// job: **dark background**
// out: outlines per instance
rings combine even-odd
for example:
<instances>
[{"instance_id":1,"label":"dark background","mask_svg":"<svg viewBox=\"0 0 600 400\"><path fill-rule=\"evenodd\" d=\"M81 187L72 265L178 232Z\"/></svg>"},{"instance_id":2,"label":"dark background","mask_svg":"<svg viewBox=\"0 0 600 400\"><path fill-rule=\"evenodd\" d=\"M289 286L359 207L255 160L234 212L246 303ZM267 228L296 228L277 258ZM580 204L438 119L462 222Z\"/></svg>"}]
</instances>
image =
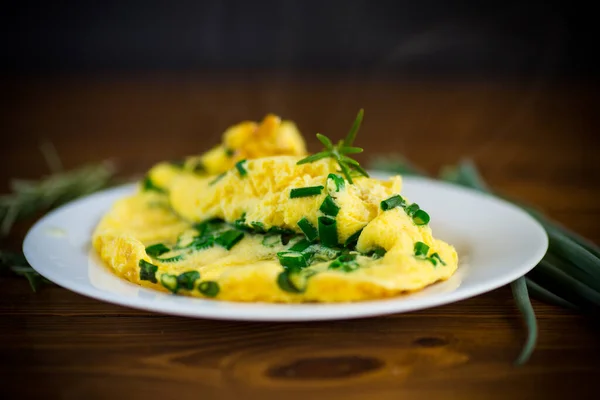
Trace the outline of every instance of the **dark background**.
<instances>
[{"instance_id":1,"label":"dark background","mask_svg":"<svg viewBox=\"0 0 600 400\"><path fill-rule=\"evenodd\" d=\"M11 75L84 74L171 71L277 71L307 73L338 72L371 75L392 75L406 78L421 77L500 78L527 79L544 74L571 79L588 79L596 75L598 63L593 61L596 44L594 14L585 3L562 1L547 2L411 1L324 1L277 1L210 0L206 1L155 1L11 2L1 10L1 63L3 72Z\"/></svg>"}]
</instances>

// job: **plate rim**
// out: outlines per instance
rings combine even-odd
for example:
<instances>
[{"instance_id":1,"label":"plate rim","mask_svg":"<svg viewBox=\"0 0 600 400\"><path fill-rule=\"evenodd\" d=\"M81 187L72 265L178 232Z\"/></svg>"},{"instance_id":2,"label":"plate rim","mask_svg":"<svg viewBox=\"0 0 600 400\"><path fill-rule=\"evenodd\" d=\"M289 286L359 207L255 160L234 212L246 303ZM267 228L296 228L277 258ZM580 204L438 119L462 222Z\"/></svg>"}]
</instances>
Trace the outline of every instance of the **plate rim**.
<instances>
[{"instance_id":1,"label":"plate rim","mask_svg":"<svg viewBox=\"0 0 600 400\"><path fill-rule=\"evenodd\" d=\"M84 296L112 304L161 314L205 319L268 322L293 322L335 320L365 318L417 311L453 303L477 296L491 291L506 285L533 269L547 252L548 244L547 233L540 223L522 209L510 202L487 193L426 177L402 176L403 181L413 181L442 186L448 189L490 199L521 214L540 235L543 243L520 264L529 266L512 270L508 273L472 287L455 292L453 296L431 296L419 298L418 304L398 308L398 303L407 303L407 299L399 296L390 298L353 302L308 304L262 303L248 303L218 300L210 300L185 296L174 296L199 303L199 307L192 312L186 308L176 309L177 302L164 303L154 306L137 298L131 298L106 291L89 284L89 288L77 285L57 279L51 268L41 268L42 273L34 265L43 265L44 261L35 252L34 233L43 227L46 222L58 214L89 201L93 198L117 193L122 191L124 195L135 188L137 183L129 183L102 190L69 202L49 212L34 223L27 233L23 242L23 252L30 265L43 276L61 287ZM248 311L258 306L268 309L279 310L274 316L264 312L246 315L244 308ZM390 177L397 174L379 170L369 170L374 175ZM172 295L141 287L123 279L118 278L137 288L170 296ZM206 303L210 302L210 307L200 307ZM296 314L284 312L293 309ZM334 316L336 309L340 313Z\"/></svg>"}]
</instances>

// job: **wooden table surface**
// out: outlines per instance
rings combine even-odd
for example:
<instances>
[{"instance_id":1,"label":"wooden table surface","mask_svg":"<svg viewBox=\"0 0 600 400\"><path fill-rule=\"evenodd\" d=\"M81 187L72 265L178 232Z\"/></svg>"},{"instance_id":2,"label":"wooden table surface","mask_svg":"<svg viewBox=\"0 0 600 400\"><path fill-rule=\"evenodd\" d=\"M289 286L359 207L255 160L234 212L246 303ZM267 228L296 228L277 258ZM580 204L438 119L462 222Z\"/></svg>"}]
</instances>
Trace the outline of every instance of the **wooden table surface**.
<instances>
[{"instance_id":1,"label":"wooden table surface","mask_svg":"<svg viewBox=\"0 0 600 400\"><path fill-rule=\"evenodd\" d=\"M214 398L309 399L479 399L590 398L597 390L587 386L600 376L600 322L535 300L534 305L539 324L539 343L529 364L516 369L512 364L525 338L525 330L507 287L461 302L417 312L357 320L302 323L261 323L214 321L166 316L99 302L51 285L33 294L24 280L0 277L0 380L3 392L12 394L11 398L101 399L105 398L182 399ZM314 151L316 131L337 137L345 133L359 107L366 108L365 121L357 142L370 154L402 153L431 172L466 155L473 158L490 184L499 191L538 206L550 216L595 241L600 241L600 164L598 160L597 90L582 84L535 82L531 84L373 81L348 77L294 78L279 75L271 77L134 76L2 81L6 103L1 120L4 144L0 150L1 186L5 189L9 177L33 178L48 172L36 144L43 139L52 140L67 168L108 158L116 161L123 176L143 171L157 161L207 150L227 126L243 119L259 119L269 111L296 121ZM21 223L3 244L17 247L29 223Z\"/></svg>"}]
</instances>

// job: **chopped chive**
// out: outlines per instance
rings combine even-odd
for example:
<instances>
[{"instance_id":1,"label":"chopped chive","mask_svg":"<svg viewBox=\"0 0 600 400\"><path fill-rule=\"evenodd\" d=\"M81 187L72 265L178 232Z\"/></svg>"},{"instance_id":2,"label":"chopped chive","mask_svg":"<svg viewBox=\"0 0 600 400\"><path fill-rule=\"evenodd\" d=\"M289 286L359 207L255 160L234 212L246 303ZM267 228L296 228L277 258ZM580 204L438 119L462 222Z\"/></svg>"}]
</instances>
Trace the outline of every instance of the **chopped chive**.
<instances>
[{"instance_id":1,"label":"chopped chive","mask_svg":"<svg viewBox=\"0 0 600 400\"><path fill-rule=\"evenodd\" d=\"M215 240L216 243L229 250L236 244L244 237L244 233L234 229L223 232Z\"/></svg>"},{"instance_id":2,"label":"chopped chive","mask_svg":"<svg viewBox=\"0 0 600 400\"><path fill-rule=\"evenodd\" d=\"M379 259L384 257L386 253L386 250L383 248L379 247L373 251L371 256L375 261L375 259Z\"/></svg>"},{"instance_id":3,"label":"chopped chive","mask_svg":"<svg viewBox=\"0 0 600 400\"><path fill-rule=\"evenodd\" d=\"M276 226L272 226L267 232L268 233L287 234L295 234L295 231L289 229L281 228Z\"/></svg>"},{"instance_id":4,"label":"chopped chive","mask_svg":"<svg viewBox=\"0 0 600 400\"><path fill-rule=\"evenodd\" d=\"M347 239L344 243L344 247L351 247L355 246L364 228L361 228L349 237Z\"/></svg>"},{"instance_id":5,"label":"chopped chive","mask_svg":"<svg viewBox=\"0 0 600 400\"><path fill-rule=\"evenodd\" d=\"M414 246L414 253L416 257L427 257L430 247L426 244L422 242L418 241L417 241Z\"/></svg>"},{"instance_id":6,"label":"chopped chive","mask_svg":"<svg viewBox=\"0 0 600 400\"><path fill-rule=\"evenodd\" d=\"M248 227L246 221L246 213L244 212L241 216L240 218L236 219L233 223L233 225L237 228L241 230L248 230Z\"/></svg>"},{"instance_id":7,"label":"chopped chive","mask_svg":"<svg viewBox=\"0 0 600 400\"><path fill-rule=\"evenodd\" d=\"M213 281L202 281L198 286L198 288L199 292L208 297L214 297L219 293L220 289L219 285L217 282Z\"/></svg>"},{"instance_id":8,"label":"chopped chive","mask_svg":"<svg viewBox=\"0 0 600 400\"><path fill-rule=\"evenodd\" d=\"M335 191L338 192L344 188L345 186L345 181L343 177L339 175L331 173L327 176L327 180L331 180L334 184L336 189Z\"/></svg>"},{"instance_id":9,"label":"chopped chive","mask_svg":"<svg viewBox=\"0 0 600 400\"><path fill-rule=\"evenodd\" d=\"M277 256L281 265L291 270L298 270L303 268L307 266L307 262L305 256L299 252L295 252L285 251L277 253Z\"/></svg>"},{"instance_id":10,"label":"chopped chive","mask_svg":"<svg viewBox=\"0 0 600 400\"><path fill-rule=\"evenodd\" d=\"M303 293L306 288L306 282L308 277L302 274L294 273L286 270L280 273L277 278L277 283L281 290L291 293Z\"/></svg>"},{"instance_id":11,"label":"chopped chive","mask_svg":"<svg viewBox=\"0 0 600 400\"><path fill-rule=\"evenodd\" d=\"M192 171L195 173L204 173L206 172L206 168L202 162L200 161L199 161L192 167Z\"/></svg>"},{"instance_id":12,"label":"chopped chive","mask_svg":"<svg viewBox=\"0 0 600 400\"><path fill-rule=\"evenodd\" d=\"M195 238L187 247L197 251L207 249L213 246L214 244L214 239L211 235L210 237L203 237Z\"/></svg>"},{"instance_id":13,"label":"chopped chive","mask_svg":"<svg viewBox=\"0 0 600 400\"><path fill-rule=\"evenodd\" d=\"M235 165L235 167L239 173L240 177L244 177L247 175L247 171L244 167L244 163L246 163L246 159L238 161Z\"/></svg>"},{"instance_id":14,"label":"chopped chive","mask_svg":"<svg viewBox=\"0 0 600 400\"><path fill-rule=\"evenodd\" d=\"M420 208L418 204L414 203L410 205L406 207L405 206L405 210L408 215L412 217Z\"/></svg>"},{"instance_id":15,"label":"chopped chive","mask_svg":"<svg viewBox=\"0 0 600 400\"><path fill-rule=\"evenodd\" d=\"M187 271L177 276L177 282L178 288L182 288L188 290L193 290L194 284L196 280L200 279L200 273L197 271Z\"/></svg>"},{"instance_id":16,"label":"chopped chive","mask_svg":"<svg viewBox=\"0 0 600 400\"><path fill-rule=\"evenodd\" d=\"M417 212L416 210L412 216L413 222L418 226L426 225L430 220L430 217L428 213L421 209L417 210Z\"/></svg>"},{"instance_id":17,"label":"chopped chive","mask_svg":"<svg viewBox=\"0 0 600 400\"><path fill-rule=\"evenodd\" d=\"M301 252L305 250L310 246L311 246L311 242L306 239L302 239L296 243L288 249L288 251L297 252Z\"/></svg>"},{"instance_id":18,"label":"chopped chive","mask_svg":"<svg viewBox=\"0 0 600 400\"><path fill-rule=\"evenodd\" d=\"M215 184L221 180L226 174L226 172L222 172L224 173L219 174L215 179L210 182L209 181L209 186L211 186Z\"/></svg>"},{"instance_id":19,"label":"chopped chive","mask_svg":"<svg viewBox=\"0 0 600 400\"><path fill-rule=\"evenodd\" d=\"M447 264L441 258L437 252L435 253L433 253L430 257L430 259L435 259L440 263L445 266Z\"/></svg>"},{"instance_id":20,"label":"chopped chive","mask_svg":"<svg viewBox=\"0 0 600 400\"><path fill-rule=\"evenodd\" d=\"M337 246L338 242L337 231L337 223L335 219L326 216L318 217L318 226L319 234L322 244L329 247L333 247Z\"/></svg>"},{"instance_id":21,"label":"chopped chive","mask_svg":"<svg viewBox=\"0 0 600 400\"><path fill-rule=\"evenodd\" d=\"M162 274L161 277L161 283L162 285L173 293L176 293L178 289L177 281L177 277L175 275L169 274Z\"/></svg>"},{"instance_id":22,"label":"chopped chive","mask_svg":"<svg viewBox=\"0 0 600 400\"><path fill-rule=\"evenodd\" d=\"M315 241L318 237L318 232L317 230L311 222L305 217L302 218L302 219L297 222L297 224L304 234L309 241Z\"/></svg>"},{"instance_id":23,"label":"chopped chive","mask_svg":"<svg viewBox=\"0 0 600 400\"><path fill-rule=\"evenodd\" d=\"M146 247L145 251L148 255L152 257L156 257L161 255L170 251L170 249L165 245L161 243L159 243Z\"/></svg>"},{"instance_id":24,"label":"chopped chive","mask_svg":"<svg viewBox=\"0 0 600 400\"><path fill-rule=\"evenodd\" d=\"M156 260L167 263L176 262L183 260L184 256L181 254L175 256L166 258L156 258Z\"/></svg>"},{"instance_id":25,"label":"chopped chive","mask_svg":"<svg viewBox=\"0 0 600 400\"><path fill-rule=\"evenodd\" d=\"M380 204L381 210L386 211L392 209L396 207L404 207L405 203L405 201L402 196L398 195L395 195L383 201Z\"/></svg>"},{"instance_id":26,"label":"chopped chive","mask_svg":"<svg viewBox=\"0 0 600 400\"><path fill-rule=\"evenodd\" d=\"M324 187L322 186L311 186L309 187L295 188L291 189L290 194L290 198L296 198L307 197L317 195L319 195Z\"/></svg>"},{"instance_id":27,"label":"chopped chive","mask_svg":"<svg viewBox=\"0 0 600 400\"><path fill-rule=\"evenodd\" d=\"M158 268L157 266L146 261L141 258L139 262L140 272L140 280L144 280L149 281L153 283L157 283L156 274Z\"/></svg>"},{"instance_id":28,"label":"chopped chive","mask_svg":"<svg viewBox=\"0 0 600 400\"><path fill-rule=\"evenodd\" d=\"M166 193L166 191L162 188L154 184L153 180L148 176L146 176L143 181L142 184L142 189L145 191L155 191L161 193Z\"/></svg>"},{"instance_id":29,"label":"chopped chive","mask_svg":"<svg viewBox=\"0 0 600 400\"><path fill-rule=\"evenodd\" d=\"M282 242L281 241L281 236L278 234L268 234L263 238L262 243L264 246L268 247L272 247L277 244Z\"/></svg>"},{"instance_id":30,"label":"chopped chive","mask_svg":"<svg viewBox=\"0 0 600 400\"><path fill-rule=\"evenodd\" d=\"M431 262L434 267L437 266L438 261L437 260L436 258L428 257L425 259L430 262Z\"/></svg>"},{"instance_id":31,"label":"chopped chive","mask_svg":"<svg viewBox=\"0 0 600 400\"><path fill-rule=\"evenodd\" d=\"M252 228L258 233L265 233L266 231L265 226L262 222L258 221L253 221L251 224Z\"/></svg>"},{"instance_id":32,"label":"chopped chive","mask_svg":"<svg viewBox=\"0 0 600 400\"><path fill-rule=\"evenodd\" d=\"M324 200L319 209L322 212L326 215L328 215L334 217L339 213L340 208L335 202L333 198L329 195L327 195Z\"/></svg>"},{"instance_id":33,"label":"chopped chive","mask_svg":"<svg viewBox=\"0 0 600 400\"><path fill-rule=\"evenodd\" d=\"M235 153L235 150L230 148L225 148L225 153L228 157L232 157Z\"/></svg>"},{"instance_id":34,"label":"chopped chive","mask_svg":"<svg viewBox=\"0 0 600 400\"><path fill-rule=\"evenodd\" d=\"M340 256L329 265L329 269L341 269L345 272L350 272L358 269L359 265L356 259L356 255L352 254L344 254Z\"/></svg>"}]
</instances>

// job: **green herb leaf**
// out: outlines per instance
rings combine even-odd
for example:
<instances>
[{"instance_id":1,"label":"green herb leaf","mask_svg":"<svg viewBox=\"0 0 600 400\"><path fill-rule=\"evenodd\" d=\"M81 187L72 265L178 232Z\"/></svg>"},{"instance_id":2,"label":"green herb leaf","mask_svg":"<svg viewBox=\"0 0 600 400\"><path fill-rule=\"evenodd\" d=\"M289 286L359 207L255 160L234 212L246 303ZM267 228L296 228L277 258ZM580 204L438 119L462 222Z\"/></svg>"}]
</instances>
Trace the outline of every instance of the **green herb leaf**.
<instances>
[{"instance_id":1,"label":"green herb leaf","mask_svg":"<svg viewBox=\"0 0 600 400\"><path fill-rule=\"evenodd\" d=\"M170 249L165 245L161 243L158 243L145 248L146 253L150 256L154 258L155 258L161 255L170 251Z\"/></svg>"},{"instance_id":2,"label":"green herb leaf","mask_svg":"<svg viewBox=\"0 0 600 400\"><path fill-rule=\"evenodd\" d=\"M232 247L240 241L241 241L244 236L244 233L237 230L233 229L224 232L218 236L215 240L215 242L230 251Z\"/></svg>"},{"instance_id":3,"label":"green herb leaf","mask_svg":"<svg viewBox=\"0 0 600 400\"><path fill-rule=\"evenodd\" d=\"M156 274L158 270L157 266L146 261L140 258L139 264L140 270L140 275L139 273L140 280L144 280L149 281L153 283L157 283Z\"/></svg>"}]
</instances>

